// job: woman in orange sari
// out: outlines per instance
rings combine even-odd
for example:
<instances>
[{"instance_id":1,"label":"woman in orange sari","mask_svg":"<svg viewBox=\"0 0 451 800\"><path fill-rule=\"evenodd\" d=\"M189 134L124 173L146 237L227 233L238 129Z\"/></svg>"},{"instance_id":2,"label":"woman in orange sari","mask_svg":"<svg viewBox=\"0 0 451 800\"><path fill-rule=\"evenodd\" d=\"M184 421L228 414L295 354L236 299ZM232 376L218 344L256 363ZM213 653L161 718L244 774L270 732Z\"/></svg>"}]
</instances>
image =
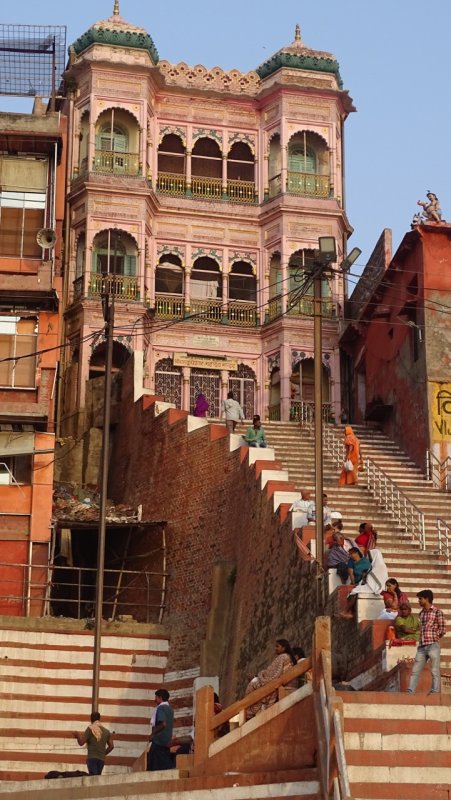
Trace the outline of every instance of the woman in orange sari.
<instances>
[{"instance_id":1,"label":"woman in orange sari","mask_svg":"<svg viewBox=\"0 0 451 800\"><path fill-rule=\"evenodd\" d=\"M354 433L351 426L345 426L345 433L344 443L345 447L345 463L350 460L354 469L347 471L344 464L339 479L339 485L354 485L358 483L358 472L359 468L362 464L362 459L360 449L360 442Z\"/></svg>"}]
</instances>

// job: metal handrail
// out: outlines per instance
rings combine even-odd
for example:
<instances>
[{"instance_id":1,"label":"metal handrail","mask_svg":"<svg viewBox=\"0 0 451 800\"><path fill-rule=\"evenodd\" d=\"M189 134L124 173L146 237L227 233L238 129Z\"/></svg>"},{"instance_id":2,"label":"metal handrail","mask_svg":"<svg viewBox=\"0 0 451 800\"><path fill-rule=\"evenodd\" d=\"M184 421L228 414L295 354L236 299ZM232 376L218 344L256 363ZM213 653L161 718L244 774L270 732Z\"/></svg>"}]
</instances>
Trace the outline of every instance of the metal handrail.
<instances>
[{"instance_id":1,"label":"metal handrail","mask_svg":"<svg viewBox=\"0 0 451 800\"><path fill-rule=\"evenodd\" d=\"M451 525L441 518L437 518L436 526L437 528L438 551L440 556L444 558L447 564L449 564L451 560Z\"/></svg>"},{"instance_id":2,"label":"metal handrail","mask_svg":"<svg viewBox=\"0 0 451 800\"><path fill-rule=\"evenodd\" d=\"M442 462L431 450L426 450L426 477L433 483L434 487L442 491L451 491L451 457L447 456Z\"/></svg>"},{"instance_id":3,"label":"metal handrail","mask_svg":"<svg viewBox=\"0 0 451 800\"><path fill-rule=\"evenodd\" d=\"M373 459L366 457L364 461L366 472L368 489L383 508L390 513L400 527L419 541L420 547L423 551L426 547L425 536L425 515L398 486L376 463ZM342 440L335 428L323 424L323 450L339 469L342 465L344 454ZM301 403L300 415L301 421L311 434L313 433L313 409L306 403Z\"/></svg>"},{"instance_id":4,"label":"metal handrail","mask_svg":"<svg viewBox=\"0 0 451 800\"><path fill-rule=\"evenodd\" d=\"M369 490L381 506L390 513L400 527L419 541L420 548L424 550L426 546L425 539L425 515L398 486L379 466L370 456L363 459L366 472L366 483ZM334 461L337 467L341 466L343 462L343 443L333 428L324 425L323 434L323 448Z\"/></svg>"}]
</instances>

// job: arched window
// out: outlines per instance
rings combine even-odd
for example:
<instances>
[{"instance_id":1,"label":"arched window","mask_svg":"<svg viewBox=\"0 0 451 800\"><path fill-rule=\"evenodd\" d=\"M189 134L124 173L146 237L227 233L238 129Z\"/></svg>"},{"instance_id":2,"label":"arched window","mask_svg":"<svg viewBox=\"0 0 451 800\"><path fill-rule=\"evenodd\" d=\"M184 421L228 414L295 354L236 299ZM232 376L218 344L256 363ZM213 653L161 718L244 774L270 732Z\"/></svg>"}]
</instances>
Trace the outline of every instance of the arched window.
<instances>
[{"instance_id":1,"label":"arched window","mask_svg":"<svg viewBox=\"0 0 451 800\"><path fill-rule=\"evenodd\" d=\"M230 149L227 159L227 179L254 182L254 156L249 145L245 142L235 142Z\"/></svg>"},{"instance_id":2,"label":"arched window","mask_svg":"<svg viewBox=\"0 0 451 800\"><path fill-rule=\"evenodd\" d=\"M288 144L288 165L287 188L289 193L326 197L330 195L330 178L329 153L326 143L318 134L307 131L294 133Z\"/></svg>"},{"instance_id":3,"label":"arched window","mask_svg":"<svg viewBox=\"0 0 451 800\"><path fill-rule=\"evenodd\" d=\"M190 292L192 299L218 299L222 298L222 275L220 271L218 263L211 257L203 256L195 260L191 273Z\"/></svg>"},{"instance_id":4,"label":"arched window","mask_svg":"<svg viewBox=\"0 0 451 800\"><path fill-rule=\"evenodd\" d=\"M105 151L116 152L128 152L128 132L120 126L116 124L106 123L101 128L97 143L98 145L97 149Z\"/></svg>"},{"instance_id":5,"label":"arched window","mask_svg":"<svg viewBox=\"0 0 451 800\"><path fill-rule=\"evenodd\" d=\"M251 264L245 261L236 261L233 265L229 275L229 299L250 302L256 302L256 279L253 273L253 269Z\"/></svg>"},{"instance_id":6,"label":"arched window","mask_svg":"<svg viewBox=\"0 0 451 800\"><path fill-rule=\"evenodd\" d=\"M129 112L120 108L112 108L101 113L96 124L96 148L94 166L94 171L107 174L138 175L141 169L139 152L140 146L140 133L137 119Z\"/></svg>"},{"instance_id":7,"label":"arched window","mask_svg":"<svg viewBox=\"0 0 451 800\"><path fill-rule=\"evenodd\" d=\"M88 168L89 133L89 113L87 110L82 116L80 121L79 142L79 149L78 166L79 174L82 175L86 173Z\"/></svg>"},{"instance_id":8,"label":"arched window","mask_svg":"<svg viewBox=\"0 0 451 800\"><path fill-rule=\"evenodd\" d=\"M192 175L195 176L222 178L222 156L219 144L213 139L204 137L197 140L193 147L192 154Z\"/></svg>"},{"instance_id":9,"label":"arched window","mask_svg":"<svg viewBox=\"0 0 451 800\"><path fill-rule=\"evenodd\" d=\"M158 172L171 173L169 174L185 175L185 147L180 137L171 133L164 136L158 148Z\"/></svg>"},{"instance_id":10,"label":"arched window","mask_svg":"<svg viewBox=\"0 0 451 800\"><path fill-rule=\"evenodd\" d=\"M155 282L155 289L156 293L184 295L184 270L183 270L180 257L174 254L165 254L160 257L158 265L156 269Z\"/></svg>"},{"instance_id":11,"label":"arched window","mask_svg":"<svg viewBox=\"0 0 451 800\"><path fill-rule=\"evenodd\" d=\"M107 343L102 341L93 351L89 363L89 379L103 376L105 374ZM112 372L116 373L120 371L130 357L130 353L124 345L119 342L113 341L112 368Z\"/></svg>"},{"instance_id":12,"label":"arched window","mask_svg":"<svg viewBox=\"0 0 451 800\"><path fill-rule=\"evenodd\" d=\"M132 238L124 232L111 229L98 234L95 238L93 244L93 250L92 271L97 273L130 276L136 276L137 250L136 245Z\"/></svg>"}]
</instances>

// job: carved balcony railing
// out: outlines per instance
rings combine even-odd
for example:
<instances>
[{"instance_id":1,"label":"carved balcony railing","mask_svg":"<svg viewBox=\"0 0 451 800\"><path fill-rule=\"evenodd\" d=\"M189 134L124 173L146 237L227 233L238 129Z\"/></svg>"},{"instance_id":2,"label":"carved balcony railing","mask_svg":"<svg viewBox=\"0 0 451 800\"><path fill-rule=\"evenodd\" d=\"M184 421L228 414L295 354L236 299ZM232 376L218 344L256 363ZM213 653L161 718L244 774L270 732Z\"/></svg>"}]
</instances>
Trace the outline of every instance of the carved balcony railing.
<instances>
[{"instance_id":1,"label":"carved balcony railing","mask_svg":"<svg viewBox=\"0 0 451 800\"><path fill-rule=\"evenodd\" d=\"M253 181L232 180L228 180L227 185L227 192L229 200L233 202L246 203L252 204L256 202L256 188Z\"/></svg>"},{"instance_id":2,"label":"carved balcony railing","mask_svg":"<svg viewBox=\"0 0 451 800\"><path fill-rule=\"evenodd\" d=\"M189 314L189 320L202 323L207 321L210 322L220 323L226 313L222 300L199 300L191 299Z\"/></svg>"},{"instance_id":3,"label":"carved balcony railing","mask_svg":"<svg viewBox=\"0 0 451 800\"><path fill-rule=\"evenodd\" d=\"M156 295L155 304L155 316L160 319L182 319L184 316L184 299L183 295Z\"/></svg>"},{"instance_id":4,"label":"carved balcony railing","mask_svg":"<svg viewBox=\"0 0 451 800\"><path fill-rule=\"evenodd\" d=\"M137 277L133 276L107 275L91 273L89 281L88 295L90 298L99 297L103 294L114 294L115 299L121 301L140 301L139 281Z\"/></svg>"},{"instance_id":5,"label":"carved balcony railing","mask_svg":"<svg viewBox=\"0 0 451 800\"><path fill-rule=\"evenodd\" d=\"M163 194L175 196L186 196L186 180L185 175L170 173L164 173L160 172L157 179L157 191Z\"/></svg>"},{"instance_id":6,"label":"carved balcony railing","mask_svg":"<svg viewBox=\"0 0 451 800\"><path fill-rule=\"evenodd\" d=\"M304 297L294 301L289 300L288 305L289 303L288 314L294 316L314 316L314 303L313 298L308 297ZM322 300L322 317L329 319L337 319L337 304L329 298Z\"/></svg>"},{"instance_id":7,"label":"carved balcony railing","mask_svg":"<svg viewBox=\"0 0 451 800\"><path fill-rule=\"evenodd\" d=\"M198 197L206 199L220 199L222 196L222 180L219 178L215 178L192 176L191 191L193 197Z\"/></svg>"},{"instance_id":8,"label":"carved balcony railing","mask_svg":"<svg viewBox=\"0 0 451 800\"><path fill-rule=\"evenodd\" d=\"M330 197L330 176L310 173L294 172L289 171L287 175L287 189L288 193L298 195L320 197Z\"/></svg>"},{"instance_id":9,"label":"carved balcony railing","mask_svg":"<svg viewBox=\"0 0 451 800\"><path fill-rule=\"evenodd\" d=\"M122 153L102 150L95 152L94 163L93 168L95 173L135 176L140 174L139 154L133 153Z\"/></svg>"},{"instance_id":10,"label":"carved balcony railing","mask_svg":"<svg viewBox=\"0 0 451 800\"><path fill-rule=\"evenodd\" d=\"M270 299L268 303L268 321L271 321L281 316L282 314L282 299L280 295Z\"/></svg>"},{"instance_id":11,"label":"carved balcony railing","mask_svg":"<svg viewBox=\"0 0 451 800\"><path fill-rule=\"evenodd\" d=\"M242 303L238 301L229 301L228 308L228 321L230 325L249 327L255 327L257 324L257 313L256 304Z\"/></svg>"}]
</instances>

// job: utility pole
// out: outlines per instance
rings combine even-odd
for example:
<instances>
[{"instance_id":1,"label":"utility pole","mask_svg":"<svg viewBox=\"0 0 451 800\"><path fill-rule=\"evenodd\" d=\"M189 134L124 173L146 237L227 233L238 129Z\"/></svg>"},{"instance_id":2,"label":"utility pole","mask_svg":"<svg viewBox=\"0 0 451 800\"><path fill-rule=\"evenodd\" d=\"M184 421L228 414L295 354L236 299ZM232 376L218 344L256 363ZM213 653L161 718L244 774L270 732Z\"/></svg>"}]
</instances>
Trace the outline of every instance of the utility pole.
<instances>
[{"instance_id":1,"label":"utility pole","mask_svg":"<svg viewBox=\"0 0 451 800\"><path fill-rule=\"evenodd\" d=\"M323 492L323 445L322 422L322 313L322 271L324 266L320 263L315 264L314 283L314 424L315 446L315 507L316 558L322 566L324 557Z\"/></svg>"},{"instance_id":2,"label":"utility pole","mask_svg":"<svg viewBox=\"0 0 451 800\"><path fill-rule=\"evenodd\" d=\"M113 281L111 281L109 269L110 241L110 230L108 236L108 271L105 276L104 289L101 296L103 316L105 321L106 357L105 370L103 424L100 499L97 560L94 642L92 700L92 712L98 711L100 674L102 621L103 615L104 572L106 532L106 510L108 483L109 450L111 405L112 369L114 323L114 301L117 243L115 243ZM111 287L111 303L109 289Z\"/></svg>"}]
</instances>

